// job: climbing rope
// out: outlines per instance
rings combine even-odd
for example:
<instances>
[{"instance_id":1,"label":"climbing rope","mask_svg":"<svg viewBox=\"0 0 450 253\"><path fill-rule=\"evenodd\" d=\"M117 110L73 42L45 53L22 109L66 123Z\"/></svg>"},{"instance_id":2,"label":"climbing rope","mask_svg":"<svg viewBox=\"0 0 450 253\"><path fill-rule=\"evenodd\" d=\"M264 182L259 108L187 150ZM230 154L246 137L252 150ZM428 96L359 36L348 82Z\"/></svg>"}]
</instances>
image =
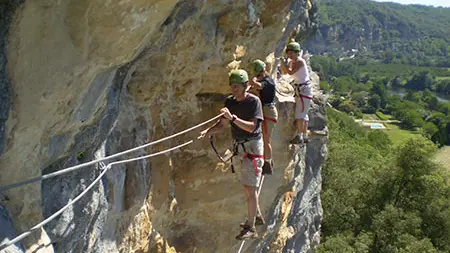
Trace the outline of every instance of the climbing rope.
<instances>
[{"instance_id":1,"label":"climbing rope","mask_svg":"<svg viewBox=\"0 0 450 253\"><path fill-rule=\"evenodd\" d=\"M163 138L140 146L130 149L99 159L67 168L56 172L47 174L12 184L0 187L0 192L2 192L10 189L29 184L47 179L64 174L95 164L104 161L126 154L148 147L156 144L184 134L195 129L211 122L223 116L223 113L213 118L210 119L192 127L172 135Z\"/></svg>"},{"instance_id":2,"label":"climbing rope","mask_svg":"<svg viewBox=\"0 0 450 253\"><path fill-rule=\"evenodd\" d=\"M66 205L52 215L47 218L30 229L16 237L12 240L4 243L0 245L0 251L20 241L28 236L33 232L38 229L42 227L54 219L62 213L68 208L75 203L81 199L86 193L90 191L95 184L100 181L100 180L105 174L113 165L121 164L149 158L170 152L171 151L181 148L190 144L194 142L194 140L189 141L182 144L159 152L135 158L113 162L107 165L106 167L102 166L103 171L101 173L86 189L75 198L67 203ZM96 160L98 161L102 159Z\"/></svg>"},{"instance_id":3,"label":"climbing rope","mask_svg":"<svg viewBox=\"0 0 450 253\"><path fill-rule=\"evenodd\" d=\"M264 182L264 176L262 176L261 181L261 183L258 190L258 199ZM242 250L245 243L245 240L243 240L240 245L239 249L238 249L237 253L241 253Z\"/></svg>"}]
</instances>

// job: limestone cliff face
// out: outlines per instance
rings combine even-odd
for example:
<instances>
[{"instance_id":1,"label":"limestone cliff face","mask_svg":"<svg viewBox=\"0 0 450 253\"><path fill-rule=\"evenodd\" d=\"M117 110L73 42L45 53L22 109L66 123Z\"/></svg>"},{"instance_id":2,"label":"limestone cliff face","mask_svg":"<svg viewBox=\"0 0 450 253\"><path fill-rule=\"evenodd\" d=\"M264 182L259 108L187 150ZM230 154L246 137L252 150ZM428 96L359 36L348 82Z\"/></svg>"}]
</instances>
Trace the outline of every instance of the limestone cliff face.
<instances>
[{"instance_id":1,"label":"limestone cliff face","mask_svg":"<svg viewBox=\"0 0 450 253\"><path fill-rule=\"evenodd\" d=\"M167 0L142 1L67 0L57 1L37 0L31 1L0 2L0 87L2 99L0 103L0 185L4 185L55 171L146 143L177 132L216 115L223 104L222 95L228 93L227 74L231 68L247 68L253 59L262 58L273 64L273 51L278 56L289 38L308 29L308 11L316 2L301 0L243 1ZM234 237L239 230L238 223L245 217L246 209L243 191L236 174L229 173L229 165L218 162L207 140L201 140L177 152L147 160L114 167L94 190L58 218L23 241L24 248L31 252L227 252L239 247ZM246 244L243 252L309 252L318 241L321 216L320 193L320 167L326 154L325 137L314 137L306 149L291 148L286 144L293 132L293 102L280 95L279 100L280 120L274 138L275 174L266 178L261 195L261 205L270 224L259 232L264 236L261 241ZM101 164L59 177L5 192L11 200L3 202L13 221L16 233L20 233L52 214L87 187L99 173ZM321 94L316 93L314 108L311 112L311 128L319 131L326 127ZM127 158L168 148L198 135L199 130L137 152ZM228 131L217 139L217 146L222 151L229 147L230 137ZM281 88L289 89L280 79Z\"/></svg>"}]
</instances>

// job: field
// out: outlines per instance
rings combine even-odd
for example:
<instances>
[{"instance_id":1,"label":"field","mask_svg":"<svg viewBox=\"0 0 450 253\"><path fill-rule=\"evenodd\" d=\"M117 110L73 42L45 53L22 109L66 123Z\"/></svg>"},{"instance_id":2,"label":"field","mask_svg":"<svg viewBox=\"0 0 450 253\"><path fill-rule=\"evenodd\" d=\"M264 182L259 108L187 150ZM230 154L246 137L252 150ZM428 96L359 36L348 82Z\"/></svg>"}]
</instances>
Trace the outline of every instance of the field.
<instances>
[{"instance_id":1,"label":"field","mask_svg":"<svg viewBox=\"0 0 450 253\"><path fill-rule=\"evenodd\" d=\"M437 79L436 80L440 81L441 80L450 80L450 76L439 76L435 78Z\"/></svg>"},{"instance_id":2,"label":"field","mask_svg":"<svg viewBox=\"0 0 450 253\"><path fill-rule=\"evenodd\" d=\"M440 148L434 158L437 163L442 165L444 167L450 169L450 146L447 146Z\"/></svg>"},{"instance_id":3,"label":"field","mask_svg":"<svg viewBox=\"0 0 450 253\"><path fill-rule=\"evenodd\" d=\"M382 113L381 111L377 111L376 114L377 117L381 120L394 120L394 119L392 115Z\"/></svg>"},{"instance_id":4,"label":"field","mask_svg":"<svg viewBox=\"0 0 450 253\"><path fill-rule=\"evenodd\" d=\"M388 129L383 130L389 137L394 145L397 145L403 143L403 142L415 137L419 134L413 131L407 130L405 130L400 128L397 122L383 122L377 115L373 114L363 114L363 119L365 120L369 120L372 122L378 122L383 123L386 127ZM385 114L380 113L382 112L376 112L385 119L390 120L395 120L391 115ZM373 130L376 131L380 131L378 130Z\"/></svg>"},{"instance_id":5,"label":"field","mask_svg":"<svg viewBox=\"0 0 450 253\"><path fill-rule=\"evenodd\" d=\"M379 120L379 118L374 114L363 114L363 119L366 120Z\"/></svg>"},{"instance_id":6,"label":"field","mask_svg":"<svg viewBox=\"0 0 450 253\"><path fill-rule=\"evenodd\" d=\"M387 128L387 130L385 130L386 133L389 137L394 145L397 145L417 136L418 136L418 134L412 131L406 130L400 128L397 123L384 123L384 124Z\"/></svg>"}]
</instances>

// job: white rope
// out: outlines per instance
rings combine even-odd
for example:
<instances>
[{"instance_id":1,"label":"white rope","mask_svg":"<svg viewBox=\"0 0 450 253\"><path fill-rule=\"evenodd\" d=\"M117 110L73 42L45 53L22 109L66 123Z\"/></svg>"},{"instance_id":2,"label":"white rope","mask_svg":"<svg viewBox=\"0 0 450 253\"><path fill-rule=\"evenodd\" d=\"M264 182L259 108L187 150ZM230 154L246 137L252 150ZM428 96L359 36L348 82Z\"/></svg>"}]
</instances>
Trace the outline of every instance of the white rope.
<instances>
[{"instance_id":1,"label":"white rope","mask_svg":"<svg viewBox=\"0 0 450 253\"><path fill-rule=\"evenodd\" d=\"M105 174L113 165L127 163L139 160L145 159L159 155L175 150L188 145L194 142L194 139L184 143L180 145L155 153L135 158L113 162L107 165L103 170L101 174L81 193L74 199L70 201L63 207L55 213L41 222L36 225L27 231L14 238L13 240L6 242L0 245L0 251L20 241L28 236L33 232L38 229L42 227L54 219L62 213L68 208L75 203L89 191Z\"/></svg>"},{"instance_id":2,"label":"white rope","mask_svg":"<svg viewBox=\"0 0 450 253\"><path fill-rule=\"evenodd\" d=\"M241 253L241 249L242 250L245 243L245 241L242 241L240 245L240 247L238 251L238 253Z\"/></svg>"},{"instance_id":3,"label":"white rope","mask_svg":"<svg viewBox=\"0 0 450 253\"><path fill-rule=\"evenodd\" d=\"M148 147L162 142L181 135L186 133L206 124L219 118L224 114L222 113L213 118L210 119L192 127L172 135L166 137L143 145L114 154L100 159L95 160L85 163L74 166L52 173L33 178L24 181L18 182L13 184L0 187L0 192L21 186L50 178L67 173L89 166L99 162L105 161L122 155L126 154Z\"/></svg>"},{"instance_id":4,"label":"white rope","mask_svg":"<svg viewBox=\"0 0 450 253\"><path fill-rule=\"evenodd\" d=\"M264 176L262 176L261 181L261 183L258 190L258 199L264 182ZM238 249L237 253L241 253L242 250L245 243L245 240L243 240L240 245L239 249Z\"/></svg>"},{"instance_id":5,"label":"white rope","mask_svg":"<svg viewBox=\"0 0 450 253\"><path fill-rule=\"evenodd\" d=\"M260 194L260 193L262 189L262 186L264 182L264 177L265 179L264 175L262 175L261 182L260 186L258 190L258 199Z\"/></svg>"}]
</instances>

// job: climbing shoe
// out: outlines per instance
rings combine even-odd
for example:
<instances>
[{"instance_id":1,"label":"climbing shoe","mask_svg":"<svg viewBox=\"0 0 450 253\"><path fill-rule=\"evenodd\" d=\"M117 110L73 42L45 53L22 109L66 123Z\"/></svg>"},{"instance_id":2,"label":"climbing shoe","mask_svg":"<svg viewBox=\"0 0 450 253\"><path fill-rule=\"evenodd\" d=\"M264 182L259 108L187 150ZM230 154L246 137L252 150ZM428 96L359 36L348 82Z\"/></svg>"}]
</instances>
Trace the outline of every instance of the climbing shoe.
<instances>
[{"instance_id":1,"label":"climbing shoe","mask_svg":"<svg viewBox=\"0 0 450 253\"><path fill-rule=\"evenodd\" d=\"M238 240L256 239L258 239L258 235L254 227L249 227L251 226L246 225L239 234L235 238Z\"/></svg>"},{"instance_id":2,"label":"climbing shoe","mask_svg":"<svg viewBox=\"0 0 450 253\"><path fill-rule=\"evenodd\" d=\"M303 142L303 138L300 137L300 135L296 135L293 139L288 142L291 144L302 144Z\"/></svg>"},{"instance_id":3,"label":"climbing shoe","mask_svg":"<svg viewBox=\"0 0 450 253\"><path fill-rule=\"evenodd\" d=\"M258 215L257 217L256 215L255 222L255 226L261 226L265 224L264 218L260 215ZM246 219L245 222L240 223L240 227L244 228L249 226L248 223L248 219Z\"/></svg>"},{"instance_id":4,"label":"climbing shoe","mask_svg":"<svg viewBox=\"0 0 450 253\"><path fill-rule=\"evenodd\" d=\"M264 164L262 168L262 175L272 175L273 169L273 164L271 162L265 161L264 160Z\"/></svg>"}]
</instances>

